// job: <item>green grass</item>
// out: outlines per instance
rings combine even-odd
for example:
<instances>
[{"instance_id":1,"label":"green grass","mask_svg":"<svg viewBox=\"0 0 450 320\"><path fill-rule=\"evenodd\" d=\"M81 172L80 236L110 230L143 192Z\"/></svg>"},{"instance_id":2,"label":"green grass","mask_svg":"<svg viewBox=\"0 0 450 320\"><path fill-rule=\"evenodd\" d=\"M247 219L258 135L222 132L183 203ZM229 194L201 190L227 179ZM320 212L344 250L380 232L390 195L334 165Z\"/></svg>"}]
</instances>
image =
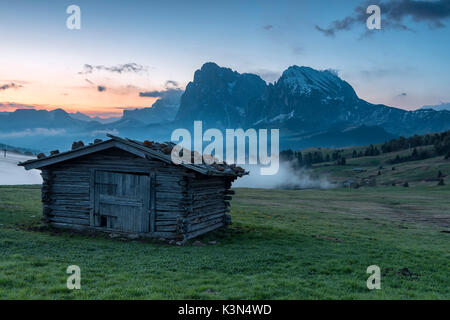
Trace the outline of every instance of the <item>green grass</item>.
<instances>
[{"instance_id":1,"label":"green grass","mask_svg":"<svg viewBox=\"0 0 450 320\"><path fill-rule=\"evenodd\" d=\"M392 187L322 190L279 190L237 189L232 204L233 225L200 238L205 243L209 240L217 240L219 244L200 247L189 245L179 246L150 242L116 240L99 235L82 235L68 232L30 231L29 226L38 225L41 211L39 187L3 186L0 191L0 298L5 299L449 299L450 234L441 232L449 229L450 207L450 187L421 186L408 188ZM66 267L74 264L81 267L81 290L67 290L66 285ZM382 269L381 290L368 290L366 268L375 264ZM417 276L404 275L398 272L405 267Z\"/></svg>"}]
</instances>

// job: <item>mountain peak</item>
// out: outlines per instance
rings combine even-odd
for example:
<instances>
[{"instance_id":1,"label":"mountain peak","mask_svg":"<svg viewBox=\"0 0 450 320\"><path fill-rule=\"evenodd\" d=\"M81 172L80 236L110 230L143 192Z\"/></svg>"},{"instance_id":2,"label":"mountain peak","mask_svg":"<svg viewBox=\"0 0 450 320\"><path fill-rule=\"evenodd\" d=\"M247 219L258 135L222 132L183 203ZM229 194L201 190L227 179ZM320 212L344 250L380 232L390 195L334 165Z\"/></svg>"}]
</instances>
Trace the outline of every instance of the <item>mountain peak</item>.
<instances>
[{"instance_id":1,"label":"mountain peak","mask_svg":"<svg viewBox=\"0 0 450 320\"><path fill-rule=\"evenodd\" d=\"M341 89L344 81L339 78L335 72L328 70L319 71L309 67L293 65L284 71L278 82L280 82L286 85L291 89L293 93L297 93L309 95L314 90L330 93L335 93Z\"/></svg>"},{"instance_id":2,"label":"mountain peak","mask_svg":"<svg viewBox=\"0 0 450 320\"><path fill-rule=\"evenodd\" d=\"M65 116L69 114L64 110L61 108L57 108L49 112L56 114L57 115L63 115Z\"/></svg>"},{"instance_id":3,"label":"mountain peak","mask_svg":"<svg viewBox=\"0 0 450 320\"><path fill-rule=\"evenodd\" d=\"M324 76L328 78L340 79L336 71L330 69L322 70L317 70L313 68L306 66L301 66L293 65L289 67L283 72L283 75L293 75L310 77L319 76Z\"/></svg>"},{"instance_id":4,"label":"mountain peak","mask_svg":"<svg viewBox=\"0 0 450 320\"><path fill-rule=\"evenodd\" d=\"M213 62L208 62L203 64L201 68L194 73L194 83L214 83L218 81L222 81L229 82L234 81L239 74L231 69L229 68L221 67Z\"/></svg>"},{"instance_id":5,"label":"mountain peak","mask_svg":"<svg viewBox=\"0 0 450 320\"><path fill-rule=\"evenodd\" d=\"M242 124L246 109L250 100L260 98L266 88L266 83L259 76L252 74L241 74L229 68L221 67L215 63L211 62L207 62L198 70L194 74L194 80L188 84L182 97L180 107L175 119L190 122L199 119L210 122L218 127L225 127L233 125L237 123Z\"/></svg>"},{"instance_id":6,"label":"mountain peak","mask_svg":"<svg viewBox=\"0 0 450 320\"><path fill-rule=\"evenodd\" d=\"M201 71L203 71L218 70L222 68L215 63L213 62L207 62L203 64L201 68Z\"/></svg>"}]
</instances>

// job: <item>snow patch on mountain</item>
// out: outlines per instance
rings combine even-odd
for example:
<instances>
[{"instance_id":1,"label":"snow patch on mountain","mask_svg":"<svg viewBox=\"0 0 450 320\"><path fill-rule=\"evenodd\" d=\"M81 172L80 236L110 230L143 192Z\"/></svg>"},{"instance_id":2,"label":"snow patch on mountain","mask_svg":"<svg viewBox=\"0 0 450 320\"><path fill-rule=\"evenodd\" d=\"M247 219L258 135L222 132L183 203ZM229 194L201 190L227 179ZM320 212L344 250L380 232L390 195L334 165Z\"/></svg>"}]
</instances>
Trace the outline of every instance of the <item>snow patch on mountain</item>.
<instances>
[{"instance_id":1,"label":"snow patch on mountain","mask_svg":"<svg viewBox=\"0 0 450 320\"><path fill-rule=\"evenodd\" d=\"M279 115L273 118L268 121L269 123L280 122L286 121L294 117L295 110L293 110L289 113L283 114L279 114Z\"/></svg>"},{"instance_id":2,"label":"snow patch on mountain","mask_svg":"<svg viewBox=\"0 0 450 320\"><path fill-rule=\"evenodd\" d=\"M320 71L307 67L290 66L286 71L284 71L280 80L291 89L292 93L309 95L314 90L329 92L336 92L336 89L341 89L341 84L342 80L334 73L328 70Z\"/></svg>"},{"instance_id":3,"label":"snow patch on mountain","mask_svg":"<svg viewBox=\"0 0 450 320\"><path fill-rule=\"evenodd\" d=\"M425 110L430 109L438 111L443 111L445 110L450 111L450 102L446 102L448 103L442 103L438 105L428 105L424 106L418 110Z\"/></svg>"}]
</instances>

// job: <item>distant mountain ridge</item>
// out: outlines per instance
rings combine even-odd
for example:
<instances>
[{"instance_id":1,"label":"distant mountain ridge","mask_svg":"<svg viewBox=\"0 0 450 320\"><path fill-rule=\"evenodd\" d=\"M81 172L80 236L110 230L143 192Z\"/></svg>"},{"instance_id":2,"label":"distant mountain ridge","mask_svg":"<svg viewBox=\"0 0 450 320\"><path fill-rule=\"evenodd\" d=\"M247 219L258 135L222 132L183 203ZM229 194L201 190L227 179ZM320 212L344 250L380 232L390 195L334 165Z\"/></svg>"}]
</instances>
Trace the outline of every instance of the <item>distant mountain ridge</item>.
<instances>
[{"instance_id":1,"label":"distant mountain ridge","mask_svg":"<svg viewBox=\"0 0 450 320\"><path fill-rule=\"evenodd\" d=\"M127 127L128 124L135 127L144 127L148 124L161 123L171 121L175 118L183 91L179 90L166 97L158 99L151 107L131 110L124 110L122 117L111 117L107 118L93 117L87 115L80 112L73 113L69 113L60 108L52 110L40 110L31 108L19 108L12 112L0 112L0 133L7 133L16 132L24 130L43 129L49 130L62 129L68 132L80 132L84 133L90 130L112 130Z\"/></svg>"},{"instance_id":2,"label":"distant mountain ridge","mask_svg":"<svg viewBox=\"0 0 450 320\"><path fill-rule=\"evenodd\" d=\"M349 127L368 126L383 128L389 135L408 135L437 131L444 131L450 128L450 111L420 110L408 111L383 105L372 104L359 98L350 84L343 80L334 72L330 70L319 71L308 67L290 66L274 84L266 84L259 76L251 74L241 74L228 68L221 68L217 64L209 62L204 64L201 69L196 71L192 82L188 84L182 97L179 111L176 120L190 122L197 119L219 127L265 127L280 128L285 136L301 134L340 127L342 131Z\"/></svg>"},{"instance_id":3,"label":"distant mountain ridge","mask_svg":"<svg viewBox=\"0 0 450 320\"><path fill-rule=\"evenodd\" d=\"M438 111L442 111L445 110L450 111L450 102L446 102L448 103L442 103L438 105L428 105L424 106L421 108L419 109L430 109Z\"/></svg>"},{"instance_id":4,"label":"distant mountain ridge","mask_svg":"<svg viewBox=\"0 0 450 320\"><path fill-rule=\"evenodd\" d=\"M140 121L146 124L151 124L168 122L174 120L179 108L181 96L183 95L184 91L180 89L173 89L166 92L162 97L155 101L151 107L147 108L139 108L132 110L123 110L123 119L132 119Z\"/></svg>"},{"instance_id":5,"label":"distant mountain ridge","mask_svg":"<svg viewBox=\"0 0 450 320\"><path fill-rule=\"evenodd\" d=\"M25 109L18 109L13 112L0 116L0 132L11 132L36 128L41 128L52 129L63 128L67 130L79 130L85 127L88 122L76 119L70 116L67 112L62 109L57 109L49 111L45 110Z\"/></svg>"},{"instance_id":6,"label":"distant mountain ridge","mask_svg":"<svg viewBox=\"0 0 450 320\"><path fill-rule=\"evenodd\" d=\"M96 138L104 139L106 133L119 134L139 139L146 138L157 140L170 140L170 129L165 127L157 134L153 129L150 135L147 126L156 124L165 123L173 120L178 110L180 98L183 91L176 89L158 99L151 107L132 110L124 110L122 117L115 117L105 118L91 117L80 112L70 114L62 109L49 110L41 110L33 109L31 105L22 109L20 104L14 112L0 112L0 139L6 143L27 148L38 149L45 152L56 149L67 150L75 140L91 141ZM9 108L15 106L8 103Z\"/></svg>"},{"instance_id":7,"label":"distant mountain ridge","mask_svg":"<svg viewBox=\"0 0 450 320\"><path fill-rule=\"evenodd\" d=\"M105 133L109 132L137 139L161 140L168 141L173 129L183 127L191 130L194 120L203 120L203 130L209 128L280 128L280 141L283 147L304 148L312 146L332 146L357 145L383 142L400 135L409 136L416 134L445 131L450 129L450 111L446 110L437 111L427 107L412 112L379 104L372 104L358 97L352 86L331 70L320 71L309 67L295 65L287 68L276 82L268 84L256 74L240 73L229 68L220 67L216 63L208 62L195 71L193 81L189 82L184 92L178 88L165 93L151 107L124 111L122 117L108 120L93 118L80 113L70 114L61 109L51 110L18 109L13 112L0 112L0 138L5 142L26 147L37 147L42 150L69 144L74 139L84 139L103 138Z\"/></svg>"},{"instance_id":8,"label":"distant mountain ridge","mask_svg":"<svg viewBox=\"0 0 450 320\"><path fill-rule=\"evenodd\" d=\"M4 144L0 142L0 158L4 156L4 151L8 152L12 152L25 155L32 156L40 152L39 151L39 150L25 148L17 147L5 144Z\"/></svg>"},{"instance_id":9,"label":"distant mountain ridge","mask_svg":"<svg viewBox=\"0 0 450 320\"><path fill-rule=\"evenodd\" d=\"M97 116L96 117L92 117L87 115L80 112L75 112L77 113L69 113L69 117L70 116L75 119L85 121L97 121L97 122L105 124L106 123L110 123L116 121L117 121L122 117L111 117L101 118Z\"/></svg>"}]
</instances>

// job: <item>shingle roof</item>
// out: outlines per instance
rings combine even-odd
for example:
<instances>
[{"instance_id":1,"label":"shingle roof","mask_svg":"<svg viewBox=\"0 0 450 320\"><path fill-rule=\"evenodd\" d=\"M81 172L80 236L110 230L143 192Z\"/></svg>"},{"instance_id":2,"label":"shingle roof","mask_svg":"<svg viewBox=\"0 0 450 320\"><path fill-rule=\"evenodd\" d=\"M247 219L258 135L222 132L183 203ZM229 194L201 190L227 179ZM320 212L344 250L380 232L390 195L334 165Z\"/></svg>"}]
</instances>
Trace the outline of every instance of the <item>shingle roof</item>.
<instances>
[{"instance_id":1,"label":"shingle roof","mask_svg":"<svg viewBox=\"0 0 450 320\"><path fill-rule=\"evenodd\" d=\"M19 163L20 166L24 166L26 170L40 168L79 157L85 155L115 147L130 152L147 159L157 159L161 161L175 165L172 161L171 154L173 148L175 144L170 142L164 143L160 143L147 140L143 142L126 138L123 138L108 134L109 140L103 141L98 140L86 146L78 146L74 143L76 148L69 151L59 153L53 152L48 156ZM226 164L224 161L222 164L214 163L210 165L205 163L197 164L183 163L179 165L202 174L208 175L238 177L248 174L244 169L238 166ZM186 151L191 152L191 159L194 155L194 152L187 150Z\"/></svg>"}]
</instances>

